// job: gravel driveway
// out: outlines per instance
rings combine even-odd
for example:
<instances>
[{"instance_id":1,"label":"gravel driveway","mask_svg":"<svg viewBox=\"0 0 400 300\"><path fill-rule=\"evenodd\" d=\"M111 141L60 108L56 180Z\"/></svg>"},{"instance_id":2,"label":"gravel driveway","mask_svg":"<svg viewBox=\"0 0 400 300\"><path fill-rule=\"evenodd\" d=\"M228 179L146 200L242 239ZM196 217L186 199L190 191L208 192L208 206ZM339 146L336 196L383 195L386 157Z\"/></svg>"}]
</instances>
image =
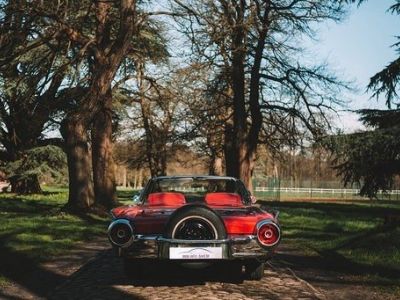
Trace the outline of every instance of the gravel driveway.
<instances>
[{"instance_id":1,"label":"gravel driveway","mask_svg":"<svg viewBox=\"0 0 400 300\"><path fill-rule=\"evenodd\" d=\"M174 299L285 299L325 299L324 295L309 284L296 276L289 269L276 267L272 264L267 265L264 277L261 281L247 281L239 276L229 279L212 268L201 270L189 270L178 267L159 269L155 266L146 274L144 279L137 281L126 277L122 270L122 261L113 254L111 250L106 250L74 274L63 284L50 294L50 299ZM229 274L229 270L225 269L222 273Z\"/></svg>"}]
</instances>

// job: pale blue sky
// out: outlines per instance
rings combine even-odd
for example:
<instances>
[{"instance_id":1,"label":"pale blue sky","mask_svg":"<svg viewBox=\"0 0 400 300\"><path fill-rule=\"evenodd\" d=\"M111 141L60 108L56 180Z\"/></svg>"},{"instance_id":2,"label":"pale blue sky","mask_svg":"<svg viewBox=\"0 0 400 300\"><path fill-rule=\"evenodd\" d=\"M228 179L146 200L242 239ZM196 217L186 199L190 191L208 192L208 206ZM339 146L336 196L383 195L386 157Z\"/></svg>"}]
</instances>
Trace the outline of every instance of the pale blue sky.
<instances>
[{"instance_id":1,"label":"pale blue sky","mask_svg":"<svg viewBox=\"0 0 400 300\"><path fill-rule=\"evenodd\" d=\"M395 51L390 46L396 42L395 36L400 34L400 17L387 12L387 9L396 1L392 0L370 0L358 7L354 6L346 19L339 24L332 23L320 24L318 34L319 40L312 48L322 59L326 59L332 68L339 72L343 76L348 79L355 80L359 92L349 96L352 100L349 106L350 109L370 108L384 108L384 98L377 101L374 99L369 99L371 94L364 93L370 77L374 75L396 57ZM347 131L351 131L362 128L361 124L357 121L357 115L350 113L342 113L342 121L338 125Z\"/></svg>"}]
</instances>

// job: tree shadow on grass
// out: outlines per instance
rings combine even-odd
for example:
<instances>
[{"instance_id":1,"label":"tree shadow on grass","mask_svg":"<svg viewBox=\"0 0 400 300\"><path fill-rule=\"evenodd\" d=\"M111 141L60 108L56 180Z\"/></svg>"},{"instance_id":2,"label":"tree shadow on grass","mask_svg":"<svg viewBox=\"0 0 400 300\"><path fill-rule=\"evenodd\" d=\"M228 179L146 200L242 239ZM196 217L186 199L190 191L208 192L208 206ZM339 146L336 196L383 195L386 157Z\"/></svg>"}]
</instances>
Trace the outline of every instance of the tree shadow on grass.
<instances>
[{"instance_id":1,"label":"tree shadow on grass","mask_svg":"<svg viewBox=\"0 0 400 300\"><path fill-rule=\"evenodd\" d=\"M396 282L400 282L400 269L393 267L389 267L373 265L369 265L355 262L348 259L336 251L336 249L322 250L313 249L319 256L312 256L304 255L298 251L288 252L290 251L279 252L276 257L278 263L289 267L303 275L307 279L313 281L319 281L315 278L322 277L327 277L330 282L343 284L347 281L343 279L343 276L363 276L362 283L384 286L388 285L392 285ZM353 279L347 282L348 284L354 284ZM382 279L372 279L377 277L378 276ZM337 279L336 275L342 277Z\"/></svg>"},{"instance_id":2,"label":"tree shadow on grass","mask_svg":"<svg viewBox=\"0 0 400 300\"><path fill-rule=\"evenodd\" d=\"M0 271L1 275L13 282L17 283L34 294L34 295L44 297L51 289L60 284L67 278L64 276L51 272L30 258L25 255L15 251L12 249L6 246L6 241L9 237L9 236L17 234L19 232L14 232L0 237L0 251L1 255L0 266Z\"/></svg>"},{"instance_id":3,"label":"tree shadow on grass","mask_svg":"<svg viewBox=\"0 0 400 300\"><path fill-rule=\"evenodd\" d=\"M285 201L263 201L260 205L267 207L272 207L280 209L282 212L285 208L292 209L305 209L309 210L311 209L318 210L325 213L330 214L336 213L350 215L368 217L382 217L388 214L395 215L400 215L400 208L387 207L365 206L357 205L353 204L333 203L309 202Z\"/></svg>"},{"instance_id":4,"label":"tree shadow on grass","mask_svg":"<svg viewBox=\"0 0 400 300\"><path fill-rule=\"evenodd\" d=\"M348 258L341 254L341 250L348 251L356 250L367 255L369 251L383 258L385 254L384 250L386 246L393 248L393 241L389 238L397 236L393 231L398 229L399 223L386 223L385 216L390 215L400 215L400 209L389 207L379 207L349 204L284 201L280 202L265 202L264 204L272 207L276 207L282 212L287 212L287 225L282 228L288 232L283 237L283 246L286 239L290 243L285 247L290 247L289 251L280 252L277 256L278 262L290 267L308 280L315 282L319 280L339 284L354 284L356 280L360 280L360 284L369 284L379 286L392 286L400 281L400 268L386 263L381 265L370 263L359 263L355 253ZM302 224L296 224L288 219L297 215ZM356 223L345 231L343 225L353 221ZM304 248L312 251L318 255L313 256L303 250ZM381 244L377 246L383 234L384 239ZM301 249L296 249L296 242L298 242ZM359 220L362 226L356 227ZM372 229L369 225L376 226Z\"/></svg>"},{"instance_id":5,"label":"tree shadow on grass","mask_svg":"<svg viewBox=\"0 0 400 300\"><path fill-rule=\"evenodd\" d=\"M0 211L4 213L13 213L36 214L42 214L52 210L54 210L55 206L50 204L36 203L38 202L32 201L24 201L20 199L16 199L2 198L0 196Z\"/></svg>"}]
</instances>

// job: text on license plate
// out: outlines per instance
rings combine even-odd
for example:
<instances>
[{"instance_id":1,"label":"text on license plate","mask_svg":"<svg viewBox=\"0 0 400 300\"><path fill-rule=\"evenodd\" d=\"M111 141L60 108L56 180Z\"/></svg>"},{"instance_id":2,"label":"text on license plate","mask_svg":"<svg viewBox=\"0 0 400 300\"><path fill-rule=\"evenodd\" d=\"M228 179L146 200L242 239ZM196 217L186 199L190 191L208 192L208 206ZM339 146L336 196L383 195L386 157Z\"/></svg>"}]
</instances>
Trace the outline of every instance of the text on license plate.
<instances>
[{"instance_id":1,"label":"text on license plate","mask_svg":"<svg viewBox=\"0 0 400 300\"><path fill-rule=\"evenodd\" d=\"M222 247L170 247L170 259L221 259L222 257Z\"/></svg>"}]
</instances>

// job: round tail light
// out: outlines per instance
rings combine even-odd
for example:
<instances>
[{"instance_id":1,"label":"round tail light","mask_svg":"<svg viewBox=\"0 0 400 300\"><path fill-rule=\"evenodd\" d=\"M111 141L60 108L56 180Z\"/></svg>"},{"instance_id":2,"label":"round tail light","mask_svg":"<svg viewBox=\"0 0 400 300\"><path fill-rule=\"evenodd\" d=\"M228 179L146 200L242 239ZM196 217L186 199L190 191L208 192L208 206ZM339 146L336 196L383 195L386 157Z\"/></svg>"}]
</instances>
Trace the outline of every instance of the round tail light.
<instances>
[{"instance_id":1,"label":"round tail light","mask_svg":"<svg viewBox=\"0 0 400 300\"><path fill-rule=\"evenodd\" d=\"M111 242L115 245L119 247L127 247L131 245L133 241L133 230L128 220L123 219L120 219L113 221L110 225L108 229L108 235Z\"/></svg>"},{"instance_id":2,"label":"round tail light","mask_svg":"<svg viewBox=\"0 0 400 300\"><path fill-rule=\"evenodd\" d=\"M259 243L263 246L267 247L271 247L275 245L279 242L280 238L280 230L277 224L274 223L270 221L261 221L257 226L257 236Z\"/></svg>"}]
</instances>

